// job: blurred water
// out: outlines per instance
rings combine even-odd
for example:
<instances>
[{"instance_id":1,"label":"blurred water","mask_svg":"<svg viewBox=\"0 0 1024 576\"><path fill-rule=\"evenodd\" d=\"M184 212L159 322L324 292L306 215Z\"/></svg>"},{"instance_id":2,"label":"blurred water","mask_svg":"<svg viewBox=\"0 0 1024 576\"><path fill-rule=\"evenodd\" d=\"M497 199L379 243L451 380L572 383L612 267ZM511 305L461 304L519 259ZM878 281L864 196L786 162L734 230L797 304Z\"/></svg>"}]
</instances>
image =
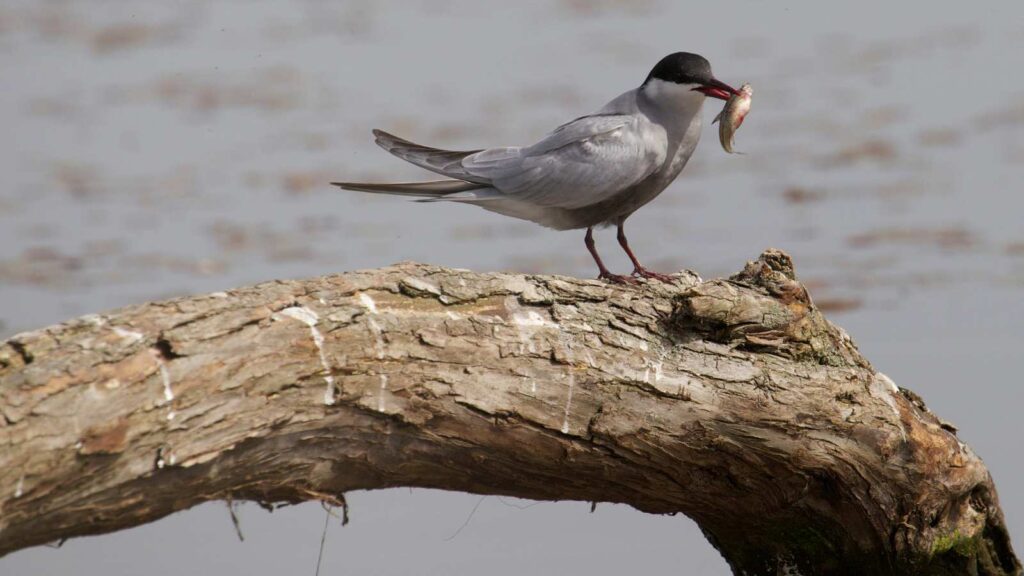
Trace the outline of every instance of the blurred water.
<instances>
[{"instance_id":1,"label":"blurred water","mask_svg":"<svg viewBox=\"0 0 1024 576\"><path fill-rule=\"evenodd\" d=\"M332 179L413 179L425 175L374 148L368 131L376 126L427 144L455 148L530 143L559 123L590 111L643 80L653 63L667 52L691 49L708 57L722 80L755 85L755 107L737 138L738 157L721 153L712 128L678 183L627 222L632 246L654 269L692 268L707 277L734 272L768 245L789 250L814 296L850 332L874 365L922 395L936 413L953 422L993 471L1013 535L1024 526L1021 461L1016 432L1024 287L1024 196L1024 82L1019 74L1024 43L1024 5L1012 1L984 3L792 2L677 3L655 0L494 3L453 0L409 2L35 2L6 0L0 7L0 121L4 127L0 174L0 336L129 303L227 288L272 278L300 277L411 260L478 269L594 275L580 232L554 232L464 206L426 205L336 191L325 184ZM546 502L523 510L525 503L487 498L459 536L448 542L480 497L421 490L352 494L353 524L331 530L324 566L326 574L623 573L641 567L648 573L727 574L725 565L686 518L651 518L623 507ZM312 504L269 515L251 506L241 510L247 541L238 545L223 505L207 505L134 530L15 554L0 560L0 574L176 574L186 571L263 574L313 570L324 512ZM609 233L597 238L612 268L629 269Z\"/></svg>"}]
</instances>

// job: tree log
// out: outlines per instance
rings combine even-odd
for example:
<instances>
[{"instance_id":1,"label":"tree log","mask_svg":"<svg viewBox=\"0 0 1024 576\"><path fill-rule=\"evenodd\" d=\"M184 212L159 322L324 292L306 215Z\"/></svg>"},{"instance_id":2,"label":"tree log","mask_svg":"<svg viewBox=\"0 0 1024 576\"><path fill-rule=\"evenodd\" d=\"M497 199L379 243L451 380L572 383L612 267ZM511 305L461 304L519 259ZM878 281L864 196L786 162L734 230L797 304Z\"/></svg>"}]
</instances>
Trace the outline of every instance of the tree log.
<instances>
[{"instance_id":1,"label":"tree log","mask_svg":"<svg viewBox=\"0 0 1024 576\"><path fill-rule=\"evenodd\" d=\"M736 574L1020 574L990 475L979 458L913 394L874 370L846 334L825 319L795 277L789 256L771 249L731 279L702 281L691 272L679 273L674 283L622 287L565 277L478 273L411 264L305 280L269 282L249 288L134 306L15 336L0 347L0 554L50 541L131 527L216 498L274 503L319 500L340 504L348 490L412 486L539 499L625 503L657 515L683 513L696 521Z\"/></svg>"}]
</instances>

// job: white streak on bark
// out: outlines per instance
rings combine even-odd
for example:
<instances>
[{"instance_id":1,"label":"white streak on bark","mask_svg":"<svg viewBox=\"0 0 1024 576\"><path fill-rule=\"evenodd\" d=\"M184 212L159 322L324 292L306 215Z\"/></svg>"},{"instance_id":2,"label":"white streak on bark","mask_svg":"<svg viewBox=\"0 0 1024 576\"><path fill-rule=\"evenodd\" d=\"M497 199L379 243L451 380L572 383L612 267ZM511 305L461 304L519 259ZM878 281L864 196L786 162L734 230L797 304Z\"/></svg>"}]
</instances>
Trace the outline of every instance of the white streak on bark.
<instances>
[{"instance_id":1,"label":"white streak on bark","mask_svg":"<svg viewBox=\"0 0 1024 576\"><path fill-rule=\"evenodd\" d=\"M333 405L335 401L335 380L333 375L323 347L324 339L322 334L317 327L320 318L315 312L305 307L297 306L282 310L277 314L298 320L306 324L310 329L314 344L318 351L319 359L324 372L324 378L326 386L323 399L325 405Z\"/></svg>"},{"instance_id":2,"label":"white streak on bark","mask_svg":"<svg viewBox=\"0 0 1024 576\"><path fill-rule=\"evenodd\" d=\"M871 382L868 390L871 396L881 400L891 409L895 417L894 424L899 430L904 442L907 438L906 431L901 421L901 417L894 394L898 394L898 389L890 378L880 373L876 373L875 377Z\"/></svg>"},{"instance_id":3,"label":"white streak on bark","mask_svg":"<svg viewBox=\"0 0 1024 576\"><path fill-rule=\"evenodd\" d=\"M442 293L438 286L425 280L411 276L402 279L401 283L417 291L429 293L439 297Z\"/></svg>"},{"instance_id":4,"label":"white streak on bark","mask_svg":"<svg viewBox=\"0 0 1024 576\"><path fill-rule=\"evenodd\" d=\"M367 322L374 339L375 351L376 359L383 360L385 354L382 330L373 317L379 313L376 304L372 298L364 292L360 292L358 298L361 305L368 311Z\"/></svg>"},{"instance_id":5,"label":"white streak on bark","mask_svg":"<svg viewBox=\"0 0 1024 576\"><path fill-rule=\"evenodd\" d=\"M88 314L81 317L81 320L98 327L106 324L106 321L104 317L98 314Z\"/></svg>"},{"instance_id":6,"label":"white streak on bark","mask_svg":"<svg viewBox=\"0 0 1024 576\"><path fill-rule=\"evenodd\" d=\"M532 341L532 334L529 333L523 328L524 324L515 321L515 326L518 339L525 349L531 354L537 352ZM528 331L532 332L532 328Z\"/></svg>"},{"instance_id":7,"label":"white streak on bark","mask_svg":"<svg viewBox=\"0 0 1024 576\"><path fill-rule=\"evenodd\" d=\"M386 374L379 374L380 383L380 387L378 401L378 412L385 412L385 395L387 391L388 377Z\"/></svg>"},{"instance_id":8,"label":"white streak on bark","mask_svg":"<svg viewBox=\"0 0 1024 576\"><path fill-rule=\"evenodd\" d=\"M383 338L383 333L381 328L374 318L378 313L378 309L375 302L369 295L364 292L360 292L358 296L359 302L367 311L367 324L373 337L374 343L375 356L377 360L383 360L385 355L385 348ZM388 377L386 374L378 374L380 385L379 384L378 403L377 408L379 412L385 412L386 407L385 403L385 399L387 391Z\"/></svg>"},{"instance_id":9,"label":"white streak on bark","mask_svg":"<svg viewBox=\"0 0 1024 576\"><path fill-rule=\"evenodd\" d=\"M119 327L113 327L113 332L121 338L128 341L131 345L132 344L141 340L145 337L143 334L135 331L129 330Z\"/></svg>"},{"instance_id":10,"label":"white streak on bark","mask_svg":"<svg viewBox=\"0 0 1024 576\"><path fill-rule=\"evenodd\" d=\"M891 392L895 394L899 392L898 388L895 384L893 380L886 375L880 372L876 372L876 376L884 383L888 386Z\"/></svg>"},{"instance_id":11,"label":"white streak on bark","mask_svg":"<svg viewBox=\"0 0 1024 576\"><path fill-rule=\"evenodd\" d=\"M358 297L361 304L372 314L377 314L378 312L375 302L369 295L363 292L360 292Z\"/></svg>"},{"instance_id":12,"label":"white streak on bark","mask_svg":"<svg viewBox=\"0 0 1024 576\"><path fill-rule=\"evenodd\" d=\"M174 420L175 413L171 404L175 397L171 385L171 378L164 359L161 352L154 348L151 352L157 364L163 388L163 396L165 401L168 405L168 409L167 420Z\"/></svg>"},{"instance_id":13,"label":"white streak on bark","mask_svg":"<svg viewBox=\"0 0 1024 576\"><path fill-rule=\"evenodd\" d=\"M879 399L886 403L899 421L900 414L893 395L893 391L894 385L890 379L879 373L876 378L872 380L869 389L870 394L874 397Z\"/></svg>"},{"instance_id":14,"label":"white streak on bark","mask_svg":"<svg viewBox=\"0 0 1024 576\"><path fill-rule=\"evenodd\" d=\"M382 333L382 330L372 317L368 319L368 324L371 332L374 338L375 346L375 358L379 360L384 360L384 345Z\"/></svg>"},{"instance_id":15,"label":"white streak on bark","mask_svg":"<svg viewBox=\"0 0 1024 576\"><path fill-rule=\"evenodd\" d=\"M514 322L517 326L528 327L545 327L558 328L557 324L545 318L535 310L528 310L524 312L518 312L512 316Z\"/></svg>"},{"instance_id":16,"label":"white streak on bark","mask_svg":"<svg viewBox=\"0 0 1024 576\"><path fill-rule=\"evenodd\" d=\"M564 433L568 433L569 429L569 418L571 405L575 382L575 377L573 371L570 369L568 376L569 380L569 384L566 403L564 410L564 418L561 430Z\"/></svg>"},{"instance_id":17,"label":"white streak on bark","mask_svg":"<svg viewBox=\"0 0 1024 576\"><path fill-rule=\"evenodd\" d=\"M566 358L569 362L568 373L568 388L562 427L561 429L562 433L568 433L569 429L569 419L575 383L574 364L575 362L572 350L565 338L565 334L560 331L559 338L565 349Z\"/></svg>"},{"instance_id":18,"label":"white streak on bark","mask_svg":"<svg viewBox=\"0 0 1024 576\"><path fill-rule=\"evenodd\" d=\"M517 335L520 341L531 354L536 353L536 349L533 340L533 335L536 330L542 328L552 328L558 330L559 326L555 323L549 320L535 310L525 310L519 309L512 316L512 322L516 329Z\"/></svg>"}]
</instances>

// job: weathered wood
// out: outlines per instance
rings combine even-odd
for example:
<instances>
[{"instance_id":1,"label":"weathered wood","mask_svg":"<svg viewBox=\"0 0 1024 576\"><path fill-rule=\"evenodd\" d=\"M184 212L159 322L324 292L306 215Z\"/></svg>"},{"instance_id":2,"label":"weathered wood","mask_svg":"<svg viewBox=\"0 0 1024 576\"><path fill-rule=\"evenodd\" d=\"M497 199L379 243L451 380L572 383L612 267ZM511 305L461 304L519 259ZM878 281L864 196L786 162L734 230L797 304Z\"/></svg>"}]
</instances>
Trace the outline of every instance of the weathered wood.
<instances>
[{"instance_id":1,"label":"weathered wood","mask_svg":"<svg viewBox=\"0 0 1024 576\"><path fill-rule=\"evenodd\" d=\"M347 490L416 486L530 498L622 502L652 513L684 513L696 521L738 574L1020 574L990 476L979 458L914 395L871 368L845 333L825 320L796 279L788 256L770 250L732 279L705 281L683 272L674 283L624 287L564 277L483 274L412 264L301 281L273 282L234 291L134 306L19 335L0 346L0 554L53 540L126 528L211 499L339 502Z\"/></svg>"}]
</instances>

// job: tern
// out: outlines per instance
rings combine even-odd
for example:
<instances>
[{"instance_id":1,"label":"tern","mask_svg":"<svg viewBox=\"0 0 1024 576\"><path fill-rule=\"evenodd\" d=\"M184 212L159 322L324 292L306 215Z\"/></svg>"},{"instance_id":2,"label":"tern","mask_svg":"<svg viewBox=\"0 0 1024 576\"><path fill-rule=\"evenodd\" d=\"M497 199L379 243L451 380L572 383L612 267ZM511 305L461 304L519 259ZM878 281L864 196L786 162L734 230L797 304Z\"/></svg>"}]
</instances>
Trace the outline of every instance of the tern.
<instances>
[{"instance_id":1,"label":"tern","mask_svg":"<svg viewBox=\"0 0 1024 576\"><path fill-rule=\"evenodd\" d=\"M444 180L402 183L372 183L338 182L331 183L347 190L417 197L424 202L444 201L471 204L504 215L527 220L555 230L586 229L585 244L599 270L598 278L617 283L636 283L636 276L671 282L670 276L645 269L631 250L624 232L625 219L659 195L681 173L698 144L702 126L702 109L706 96L726 100L739 91L715 78L708 60L694 53L676 52L659 60L641 85L618 96L596 112L565 123L533 145L490 148L466 151L451 151L416 144L380 130L373 131L377 145L407 162L445 176ZM617 240L635 267L631 276L611 274L597 252L593 238L594 226L617 226Z\"/></svg>"}]
</instances>

